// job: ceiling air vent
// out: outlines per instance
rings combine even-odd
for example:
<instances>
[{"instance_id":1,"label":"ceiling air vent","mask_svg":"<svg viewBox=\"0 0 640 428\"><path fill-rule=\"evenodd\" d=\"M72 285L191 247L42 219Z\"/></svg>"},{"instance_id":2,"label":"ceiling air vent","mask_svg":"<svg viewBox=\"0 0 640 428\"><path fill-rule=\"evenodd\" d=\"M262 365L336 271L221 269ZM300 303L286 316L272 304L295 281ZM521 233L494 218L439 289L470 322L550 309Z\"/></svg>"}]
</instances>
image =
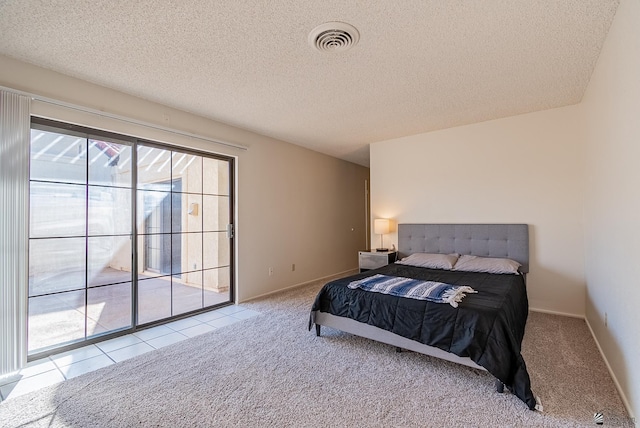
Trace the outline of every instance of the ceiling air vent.
<instances>
[{"instance_id":1,"label":"ceiling air vent","mask_svg":"<svg viewBox=\"0 0 640 428\"><path fill-rule=\"evenodd\" d=\"M309 43L318 50L324 52L337 52L347 50L359 42L359 33L356 28L349 24L341 22L328 22L318 26L311 31L308 38Z\"/></svg>"}]
</instances>

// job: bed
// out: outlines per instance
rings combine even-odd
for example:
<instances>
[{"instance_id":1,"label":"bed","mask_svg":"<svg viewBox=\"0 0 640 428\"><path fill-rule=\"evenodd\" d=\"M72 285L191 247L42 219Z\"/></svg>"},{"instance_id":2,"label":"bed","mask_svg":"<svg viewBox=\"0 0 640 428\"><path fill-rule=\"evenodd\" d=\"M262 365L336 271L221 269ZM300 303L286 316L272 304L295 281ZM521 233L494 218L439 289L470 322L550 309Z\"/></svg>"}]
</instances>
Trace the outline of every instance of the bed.
<instances>
[{"instance_id":1,"label":"bed","mask_svg":"<svg viewBox=\"0 0 640 428\"><path fill-rule=\"evenodd\" d=\"M321 336L321 325L392 345L399 350L404 349L429 355L489 372L497 379L496 385L500 393L505 385L532 410L536 408L536 400L531 390L529 377L524 360L520 352L528 311L526 287L526 274L529 270L529 251L528 228L527 224L398 224L398 260L416 253L467 255L514 260L520 264L518 274L474 272L411 266L397 263L330 282L323 286L312 305L309 323L309 330L315 324L317 336ZM349 288L350 283L374 276L383 275L439 282L460 286L471 286L477 293L466 295L458 306L413 299Z\"/></svg>"}]
</instances>

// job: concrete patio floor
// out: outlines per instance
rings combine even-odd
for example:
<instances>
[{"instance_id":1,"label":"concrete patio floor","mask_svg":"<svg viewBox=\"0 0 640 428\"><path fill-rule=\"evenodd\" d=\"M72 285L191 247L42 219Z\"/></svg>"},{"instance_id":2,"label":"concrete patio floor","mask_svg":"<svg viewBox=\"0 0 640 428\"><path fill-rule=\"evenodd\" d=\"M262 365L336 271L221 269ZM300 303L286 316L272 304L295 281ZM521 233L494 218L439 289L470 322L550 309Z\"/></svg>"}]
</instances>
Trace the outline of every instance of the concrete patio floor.
<instances>
[{"instance_id":1,"label":"concrete patio floor","mask_svg":"<svg viewBox=\"0 0 640 428\"><path fill-rule=\"evenodd\" d=\"M113 283L130 279L130 273L110 269L100 274L101 283L113 284L87 289L86 293L82 290L29 298L28 342L30 353L69 343L85 340L85 297L86 299L86 337L88 338L108 332L130 328L132 311L131 282ZM138 285L138 325L140 325L230 301L229 291L218 292L197 286L183 284L179 278L169 276L155 277L140 275Z\"/></svg>"}]
</instances>

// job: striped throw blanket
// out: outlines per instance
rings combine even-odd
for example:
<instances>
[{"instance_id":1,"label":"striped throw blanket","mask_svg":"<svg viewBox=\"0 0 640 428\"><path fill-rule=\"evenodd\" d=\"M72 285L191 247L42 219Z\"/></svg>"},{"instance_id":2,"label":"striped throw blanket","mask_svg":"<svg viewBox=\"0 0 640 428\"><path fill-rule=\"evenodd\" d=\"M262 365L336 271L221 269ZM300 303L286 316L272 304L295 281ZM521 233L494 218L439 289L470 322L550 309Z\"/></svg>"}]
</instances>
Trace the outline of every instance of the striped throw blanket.
<instances>
[{"instance_id":1,"label":"striped throw blanket","mask_svg":"<svg viewBox=\"0 0 640 428\"><path fill-rule=\"evenodd\" d=\"M354 289L358 288L367 291L376 292L396 296L428 301L438 303L449 303L452 307L457 308L459 303L465 297L466 293L477 293L474 289L468 286L457 286L439 282L429 281L424 281L402 277L398 277L376 274L376 275L352 282L348 284L348 288Z\"/></svg>"}]
</instances>

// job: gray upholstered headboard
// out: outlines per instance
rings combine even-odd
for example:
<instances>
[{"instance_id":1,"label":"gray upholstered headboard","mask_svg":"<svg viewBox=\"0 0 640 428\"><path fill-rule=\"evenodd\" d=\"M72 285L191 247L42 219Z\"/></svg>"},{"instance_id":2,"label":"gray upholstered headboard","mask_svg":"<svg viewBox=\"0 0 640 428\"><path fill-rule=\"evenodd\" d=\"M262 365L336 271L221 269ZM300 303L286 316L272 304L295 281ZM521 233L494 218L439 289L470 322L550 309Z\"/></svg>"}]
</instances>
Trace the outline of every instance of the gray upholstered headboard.
<instances>
[{"instance_id":1,"label":"gray upholstered headboard","mask_svg":"<svg viewBox=\"0 0 640 428\"><path fill-rule=\"evenodd\" d=\"M455 253L489 257L509 258L517 261L522 264L521 271L525 273L529 272L529 249L528 224L398 224L398 233L399 257L404 257L417 252L446 254Z\"/></svg>"}]
</instances>

